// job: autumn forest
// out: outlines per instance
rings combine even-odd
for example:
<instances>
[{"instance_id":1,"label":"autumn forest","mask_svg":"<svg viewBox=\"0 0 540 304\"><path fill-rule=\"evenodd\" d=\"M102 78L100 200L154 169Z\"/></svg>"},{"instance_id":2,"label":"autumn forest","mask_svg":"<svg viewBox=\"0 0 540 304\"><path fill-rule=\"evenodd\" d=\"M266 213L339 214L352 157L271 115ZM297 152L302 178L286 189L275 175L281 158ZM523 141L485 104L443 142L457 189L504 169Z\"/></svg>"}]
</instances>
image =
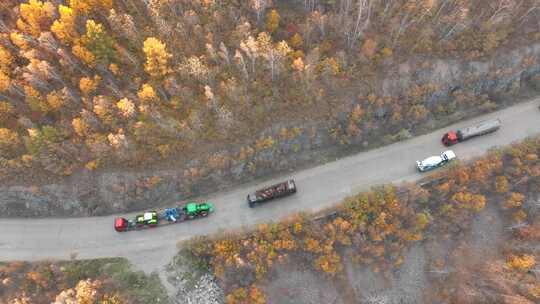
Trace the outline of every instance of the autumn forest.
<instances>
[{"instance_id":1,"label":"autumn forest","mask_svg":"<svg viewBox=\"0 0 540 304\"><path fill-rule=\"evenodd\" d=\"M506 107L540 91L540 5L535 0L0 0L0 184L2 192L1 216L91 216L139 210L222 189L247 180L326 161L426 133L459 120ZM490 153L469 163L456 162L416 184L384 185L353 195L331 209L317 214L297 213L283 221L261 224L255 228L196 238L181 244L179 253L169 265L173 280L186 277L191 289L213 289L227 304L286 303L280 296L331 303L339 297L345 303L385 303L378 291L368 292L361 280L386 283L399 281L418 257L419 292L408 284L399 295L410 303L538 303L540 299L539 242L540 142L539 136ZM132 270L127 259L78 260L74 252L71 261L13 262L0 264L0 302L13 304L40 303L168 303L162 277ZM312 155L325 149L335 149L317 159Z\"/></svg>"},{"instance_id":2,"label":"autumn forest","mask_svg":"<svg viewBox=\"0 0 540 304\"><path fill-rule=\"evenodd\" d=\"M428 83L414 86L396 96L382 94L376 76L389 65L394 65L416 56L480 60L505 47L513 47L539 40L535 0L505 1L455 0L433 1L385 0L381 1L323 0L290 1L184 0L147 1L101 0L5 1L0 4L0 173L2 181L37 180L41 177L68 176L81 170L91 171L115 167L143 168L155 164L166 164L173 160L186 161L203 155L210 169L224 167L308 131L303 124L328 120L327 130L338 142L346 144L363 136L367 138L378 126L385 125L389 134L401 134L430 119L471 108L493 109L496 105L487 96L465 91L454 92L449 103L427 102L439 88ZM186 171L196 177L205 173ZM225 151L214 155L205 151ZM524 60L525 67L535 62ZM278 127L277 134L267 132ZM356 100L350 107L349 98Z\"/></svg>"}]
</instances>

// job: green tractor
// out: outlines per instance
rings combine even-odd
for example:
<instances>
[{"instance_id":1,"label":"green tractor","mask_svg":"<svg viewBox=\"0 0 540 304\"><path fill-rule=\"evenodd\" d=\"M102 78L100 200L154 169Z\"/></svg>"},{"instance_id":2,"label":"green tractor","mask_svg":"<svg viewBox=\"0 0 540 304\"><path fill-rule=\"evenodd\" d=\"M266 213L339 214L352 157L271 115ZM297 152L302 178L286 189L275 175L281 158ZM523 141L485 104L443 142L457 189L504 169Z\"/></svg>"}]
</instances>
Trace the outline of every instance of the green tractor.
<instances>
[{"instance_id":1,"label":"green tractor","mask_svg":"<svg viewBox=\"0 0 540 304\"><path fill-rule=\"evenodd\" d=\"M146 212L135 217L135 222L137 227L141 227L145 226L152 227L157 226L158 222L158 215L156 211L149 211L151 212Z\"/></svg>"},{"instance_id":2,"label":"green tractor","mask_svg":"<svg viewBox=\"0 0 540 304\"><path fill-rule=\"evenodd\" d=\"M187 204L182 208L183 212L188 219L192 219L198 217L205 217L214 210L212 204L206 203L195 203L191 202Z\"/></svg>"},{"instance_id":3,"label":"green tractor","mask_svg":"<svg viewBox=\"0 0 540 304\"><path fill-rule=\"evenodd\" d=\"M114 227L116 231L120 232L132 230L137 230L145 228L150 228L167 224L176 223L200 217L205 217L215 209L211 203L198 203L190 202L185 205L172 208L168 208L163 211L158 212L156 211L149 211L135 216L135 220L129 220L125 218L119 217L115 219Z\"/></svg>"}]
</instances>

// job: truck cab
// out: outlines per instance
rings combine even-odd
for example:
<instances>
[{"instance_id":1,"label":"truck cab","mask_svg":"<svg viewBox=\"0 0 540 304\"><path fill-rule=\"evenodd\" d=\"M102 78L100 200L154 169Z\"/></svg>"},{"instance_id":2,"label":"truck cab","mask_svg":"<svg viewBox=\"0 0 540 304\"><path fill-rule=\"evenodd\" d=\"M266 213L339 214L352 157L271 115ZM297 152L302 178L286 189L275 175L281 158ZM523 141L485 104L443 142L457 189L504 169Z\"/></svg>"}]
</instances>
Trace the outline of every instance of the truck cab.
<instances>
[{"instance_id":1,"label":"truck cab","mask_svg":"<svg viewBox=\"0 0 540 304\"><path fill-rule=\"evenodd\" d=\"M442 143L446 146L450 146L458 143L459 141L458 135L457 132L451 131L447 133L442 137Z\"/></svg>"},{"instance_id":2,"label":"truck cab","mask_svg":"<svg viewBox=\"0 0 540 304\"><path fill-rule=\"evenodd\" d=\"M119 217L120 218L116 218L114 224L114 229L119 232L127 231L125 230L128 229L129 225L129 221L127 219Z\"/></svg>"}]
</instances>

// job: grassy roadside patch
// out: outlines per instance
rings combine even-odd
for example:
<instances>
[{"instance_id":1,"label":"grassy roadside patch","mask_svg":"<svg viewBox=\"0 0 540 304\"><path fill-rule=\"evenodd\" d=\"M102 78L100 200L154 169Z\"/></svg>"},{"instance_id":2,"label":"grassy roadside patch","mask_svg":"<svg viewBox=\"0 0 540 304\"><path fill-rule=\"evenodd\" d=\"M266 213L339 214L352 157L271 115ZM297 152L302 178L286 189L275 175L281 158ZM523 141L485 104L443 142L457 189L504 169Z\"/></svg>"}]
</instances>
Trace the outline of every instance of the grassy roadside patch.
<instances>
[{"instance_id":1,"label":"grassy roadside patch","mask_svg":"<svg viewBox=\"0 0 540 304\"><path fill-rule=\"evenodd\" d=\"M46 261L33 263L21 262L0 263L0 303L11 303L69 303L67 299L75 299L80 303L106 303L110 304L131 303L169 303L166 293L156 274L147 275L140 271L133 270L129 262L122 258L107 258L90 260L50 262Z\"/></svg>"}]
</instances>

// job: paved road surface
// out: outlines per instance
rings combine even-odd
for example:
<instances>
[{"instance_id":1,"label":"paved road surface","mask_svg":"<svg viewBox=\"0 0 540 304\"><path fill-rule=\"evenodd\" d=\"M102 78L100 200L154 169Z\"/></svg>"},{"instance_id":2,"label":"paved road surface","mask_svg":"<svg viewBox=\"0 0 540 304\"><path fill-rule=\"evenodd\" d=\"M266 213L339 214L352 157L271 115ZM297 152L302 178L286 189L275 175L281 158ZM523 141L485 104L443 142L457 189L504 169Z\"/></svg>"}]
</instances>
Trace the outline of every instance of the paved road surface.
<instances>
[{"instance_id":1,"label":"paved road surface","mask_svg":"<svg viewBox=\"0 0 540 304\"><path fill-rule=\"evenodd\" d=\"M480 155L493 146L505 145L528 136L540 133L540 98L445 128L426 135L341 159L337 161L267 181L264 185L293 176L299 189L296 195L269 203L253 209L248 208L245 198L247 193L262 185L249 184L230 191L213 195L208 198L216 205L216 212L207 218L149 230L118 233L113 230L113 216L82 218L56 219L0 219L0 260L17 260L68 259L72 253L77 253L79 258L86 258L120 256L126 257L144 270L152 270L169 262L175 251L177 241L194 236L222 231L280 218L296 211L305 210L318 210L328 207L349 195L374 185L391 182L412 181L419 179L422 175L416 172L414 165L415 160L440 153L446 148L440 144L440 138L446 130L462 127L486 118L499 117L502 121L502 128L497 132L456 145L452 148L460 159L466 159Z\"/></svg>"}]
</instances>

